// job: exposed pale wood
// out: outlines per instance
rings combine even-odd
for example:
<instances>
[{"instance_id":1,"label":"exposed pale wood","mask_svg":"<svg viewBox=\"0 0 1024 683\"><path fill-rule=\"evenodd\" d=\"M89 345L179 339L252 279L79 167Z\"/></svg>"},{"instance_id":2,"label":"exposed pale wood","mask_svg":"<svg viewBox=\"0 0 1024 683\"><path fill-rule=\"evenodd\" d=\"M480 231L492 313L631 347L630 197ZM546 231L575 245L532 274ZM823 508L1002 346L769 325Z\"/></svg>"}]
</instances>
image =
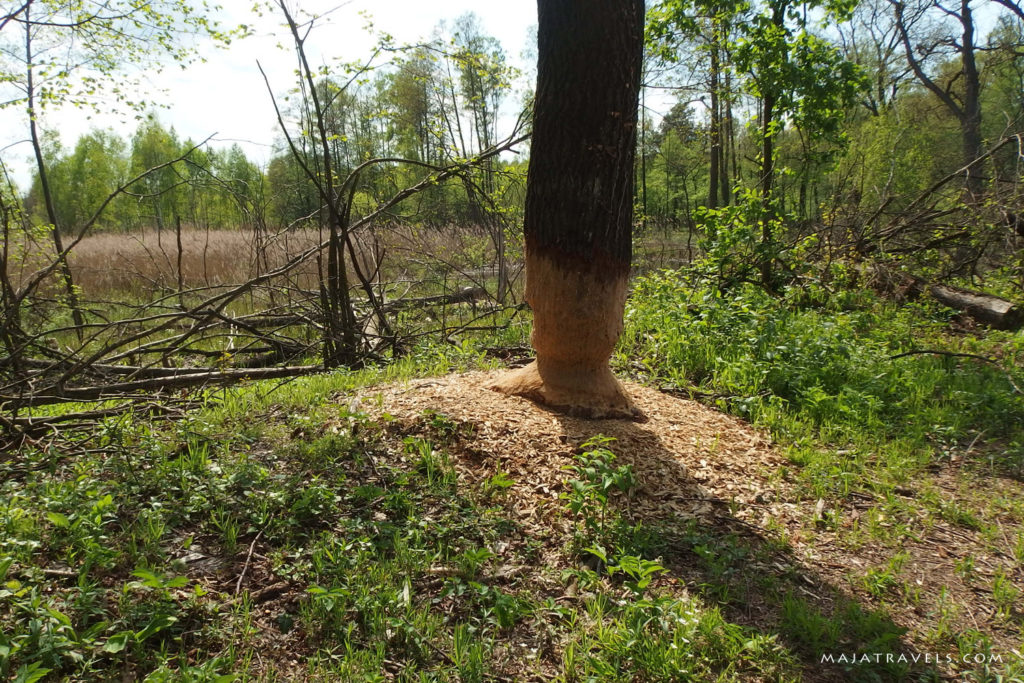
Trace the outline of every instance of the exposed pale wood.
<instances>
[{"instance_id":1,"label":"exposed pale wood","mask_svg":"<svg viewBox=\"0 0 1024 683\"><path fill-rule=\"evenodd\" d=\"M927 287L927 291L933 298L947 306L962 311L977 321L996 329L1015 330L1024 325L1024 309L1012 302L995 296L940 284L932 284Z\"/></svg>"},{"instance_id":2,"label":"exposed pale wood","mask_svg":"<svg viewBox=\"0 0 1024 683\"><path fill-rule=\"evenodd\" d=\"M925 293L948 307L961 311L975 321L996 329L1016 330L1024 326L1024 308L1014 302L990 294L965 289L939 283L931 283L919 277L876 263L873 267L876 287L887 294L913 298Z\"/></svg>"}]
</instances>

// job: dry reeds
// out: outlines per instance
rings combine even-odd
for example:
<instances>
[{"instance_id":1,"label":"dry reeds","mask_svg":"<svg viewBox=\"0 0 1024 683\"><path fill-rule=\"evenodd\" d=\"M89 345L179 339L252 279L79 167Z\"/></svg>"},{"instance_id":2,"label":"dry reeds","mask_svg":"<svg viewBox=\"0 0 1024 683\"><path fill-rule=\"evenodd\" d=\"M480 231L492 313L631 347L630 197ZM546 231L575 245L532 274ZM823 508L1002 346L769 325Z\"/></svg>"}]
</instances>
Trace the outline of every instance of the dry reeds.
<instances>
[{"instance_id":1,"label":"dry reeds","mask_svg":"<svg viewBox=\"0 0 1024 683\"><path fill-rule=\"evenodd\" d=\"M182 229L180 236L180 260L178 235L173 231L149 230L127 234L103 233L87 237L72 252L70 262L75 281L89 297L102 297L148 287L154 290L167 290L176 288L180 282L184 288L212 287L244 282L260 274L278 268L290 259L318 242L318 233L313 230L298 230L267 239L250 230L218 230ZM315 278L315 264L305 264L298 273L306 279Z\"/></svg>"},{"instance_id":2,"label":"dry reeds","mask_svg":"<svg viewBox=\"0 0 1024 683\"><path fill-rule=\"evenodd\" d=\"M148 229L129 233L99 233L87 236L70 251L69 260L73 278L85 301L129 301L140 303L174 291L216 288L242 283L279 268L321 242L327 236L323 231L307 228L269 234L248 229L233 230L186 227L180 231ZM423 227L395 224L361 228L352 235L360 273L389 290L389 297L404 294L450 292L469 285L492 290L496 264L493 237L481 228L456 226ZM30 274L53 260L53 245L42 234L32 239L20 239L17 249L22 255L11 275L16 284L24 283ZM320 279L316 257L310 258L267 287L300 290L308 295L318 291ZM349 263L349 282L355 286L359 279L354 267ZM513 281L520 275L521 265L513 263L511 270ZM51 290L55 282L44 284L44 291Z\"/></svg>"}]
</instances>

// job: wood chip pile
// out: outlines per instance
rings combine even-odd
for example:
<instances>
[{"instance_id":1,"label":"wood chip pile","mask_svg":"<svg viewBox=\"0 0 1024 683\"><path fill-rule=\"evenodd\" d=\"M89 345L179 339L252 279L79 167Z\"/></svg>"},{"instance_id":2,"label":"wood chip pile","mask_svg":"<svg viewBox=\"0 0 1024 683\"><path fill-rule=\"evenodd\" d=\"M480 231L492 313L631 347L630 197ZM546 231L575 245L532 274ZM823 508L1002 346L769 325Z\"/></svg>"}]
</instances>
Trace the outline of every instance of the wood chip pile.
<instances>
[{"instance_id":1,"label":"wood chip pile","mask_svg":"<svg viewBox=\"0 0 1024 683\"><path fill-rule=\"evenodd\" d=\"M484 388L495 372L477 372L376 387L362 397L364 409L377 419L390 415L401 430L411 434L428 432L431 410L458 424L461 436L445 448L461 478L476 484L504 470L515 483L510 492L513 509L523 522L561 524L558 498L572 474L566 470L582 443L600 434L616 439L607 446L618 456L615 465L631 464L639 486L627 508L632 516L649 521L675 518L707 520L729 516L746 525L764 528L771 520L786 527L797 523L798 512L790 497L782 491L790 487L778 473L788 462L772 448L768 437L742 421L690 400L681 399L631 382L625 387L646 418L638 421L579 419L554 412L525 399L505 396Z\"/></svg>"}]
</instances>

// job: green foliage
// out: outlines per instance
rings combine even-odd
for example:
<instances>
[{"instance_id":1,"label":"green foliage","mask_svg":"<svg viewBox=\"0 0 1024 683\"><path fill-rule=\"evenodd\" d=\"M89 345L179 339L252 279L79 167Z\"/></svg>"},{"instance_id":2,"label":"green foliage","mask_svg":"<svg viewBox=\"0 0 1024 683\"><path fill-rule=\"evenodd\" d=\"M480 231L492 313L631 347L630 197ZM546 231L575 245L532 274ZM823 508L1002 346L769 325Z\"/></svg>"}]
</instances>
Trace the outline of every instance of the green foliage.
<instances>
[{"instance_id":1,"label":"green foliage","mask_svg":"<svg viewBox=\"0 0 1024 683\"><path fill-rule=\"evenodd\" d=\"M312 643L328 639L350 655L325 667L343 677L379 672L384 655L375 644L388 642L388 656L406 657L424 670L449 666L432 658L433 646L452 652L460 670L480 669L496 631L510 628L530 614L530 604L511 591L477 581L493 562L491 547L505 534L516 534L515 525L457 491L444 457L423 439L409 445L415 462L381 461L383 434L364 417L331 407L332 419L341 419L346 429L289 444L285 438L259 456L250 451L252 436L240 437L237 425L252 419L249 410L235 404L168 427L129 421L109 421L103 430L104 456L83 462L78 474L47 466L2 481L4 506L0 506L0 615L3 676L27 680L31 674L94 678L129 665L138 675L164 681L174 670L195 680L230 680L230 673L244 674L256 643L249 640L253 616L248 598L225 593L198 568L216 559L239 571L250 547L257 546L275 580L308 587L290 607L274 616L281 633L309 633ZM462 593L447 594L465 609L458 623L450 626L433 611L440 592L423 591L423 580L438 563L456 566ZM54 561L75 576L50 578L41 570ZM286 433L311 423L296 413L283 428ZM214 420L239 419L228 427Z\"/></svg>"},{"instance_id":2,"label":"green foliage","mask_svg":"<svg viewBox=\"0 0 1024 683\"><path fill-rule=\"evenodd\" d=\"M97 212L110 193L128 177L125 142L112 131L97 130L80 137L72 153L66 156L61 155L49 160L50 181L54 190L54 200L63 225L72 230L80 227ZM118 219L108 213L105 220L117 224ZM39 192L38 177L32 191ZM32 198L38 204L39 198Z\"/></svg>"},{"instance_id":3,"label":"green foliage","mask_svg":"<svg viewBox=\"0 0 1024 683\"><path fill-rule=\"evenodd\" d=\"M302 378L285 385L258 383L218 394L204 410L174 424L131 418L104 421L94 448L70 469L59 453L28 449L21 460L0 463L0 620L6 677L105 678L126 668L155 680L216 680L283 674L265 639L279 639L300 656L305 677L371 681L398 662L411 678L480 680L510 671L501 661L528 670L540 656L567 680L796 680L827 651L899 652L904 641L885 606L926 601L903 577L909 559L900 553L851 576L849 585L868 598L839 600L828 611L806 592L805 570L795 563L777 575L772 568L791 561L786 540L726 533L712 524L640 526L628 506L636 478L605 436L585 441L567 472L573 481L559 502L576 523L570 533L520 523L509 513L511 477L500 470L476 486L456 477L448 456L473 436L465 424L435 409L409 423L373 422L349 401L352 387L472 361L476 356L452 347L388 368ZM922 305L899 314L867 293L827 293L849 274L836 267L827 282L784 290L779 298L740 283L723 292L700 276L667 272L644 277L628 312L626 342L646 355L648 370L658 380L717 394L720 406L769 427L798 463L807 488L839 499L833 532L842 544L842 491L889 491L893 483L927 467L938 446L953 449L983 421L1003 426L997 438L1017 439L1019 403L997 369L927 358L887 359L922 338L935 343L946 322L940 311ZM974 568L971 587L991 595L1001 624L1013 625L1020 594L1010 572L986 576ZM973 652L986 647L985 634L960 630L950 605L929 636L944 647ZM979 513L922 494L919 498L937 517L987 528ZM884 507L885 526L869 511L862 516L863 529L876 525L879 542L900 533L896 502ZM850 676L888 680L912 674L902 664L851 668ZM754 598L770 615L757 629L733 622ZM1015 336L994 334L1009 364L1021 350ZM254 602L266 586L280 586L285 595ZM207 566L229 566L227 588ZM906 388L920 384L924 396L908 396ZM247 565L237 596L233 585Z\"/></svg>"},{"instance_id":4,"label":"green foliage","mask_svg":"<svg viewBox=\"0 0 1024 683\"><path fill-rule=\"evenodd\" d=\"M597 558L602 564L610 577L621 574L628 578L625 585L636 595L642 595L653 579L658 575L667 571L659 562L645 559L632 555L621 555L610 560L604 546L590 546L584 550Z\"/></svg>"},{"instance_id":5,"label":"green foliage","mask_svg":"<svg viewBox=\"0 0 1024 683\"><path fill-rule=\"evenodd\" d=\"M815 490L847 494L857 481L903 479L927 464L936 445L972 439L983 431L986 438L1020 441L1024 402L998 368L925 355L890 358L903 351L920 346L977 352L998 345L1007 370L1021 381L1013 362L1023 352L1017 337L991 332L984 341L943 337L937 307L904 307L878 300L866 292L828 295L848 275L835 268L802 286L793 285L777 298L750 284L723 291L695 275L673 271L642 277L628 306L622 352L643 360L645 372L663 382L720 396L716 404L767 428L792 446L791 457L804 466ZM1016 472L1021 467L1010 449L998 457L1002 466ZM812 441L844 451L824 457L810 451Z\"/></svg>"},{"instance_id":6,"label":"green foliage","mask_svg":"<svg viewBox=\"0 0 1024 683\"><path fill-rule=\"evenodd\" d=\"M125 232L147 228L173 230L178 219L188 226L210 224L223 228L236 228L257 218L262 210L263 174L235 144L225 150L197 149L192 141L180 141L173 129L166 129L154 115L148 115L128 143L111 130L95 130L79 138L73 151L66 153L53 136L47 136L45 152L49 179L61 228L75 234L94 217L93 231L116 230ZM39 175L35 175L25 203L34 221L46 223ZM137 181L127 186L125 193L108 202L112 194L129 180L138 177Z\"/></svg>"},{"instance_id":7,"label":"green foliage","mask_svg":"<svg viewBox=\"0 0 1024 683\"><path fill-rule=\"evenodd\" d=\"M643 535L642 528L629 526L617 511L610 509L611 496L616 494L629 497L636 485L635 476L630 465L614 466L615 454L605 446L613 442L613 438L597 435L580 446L582 452L574 456L578 464L565 467L577 477L567 481L570 491L559 495L576 521L574 544L577 553L596 560L610 578L620 574L625 580L625 585L638 597L642 596L654 578L666 571L660 563L632 553L636 550L635 540Z\"/></svg>"},{"instance_id":8,"label":"green foliage","mask_svg":"<svg viewBox=\"0 0 1024 683\"><path fill-rule=\"evenodd\" d=\"M182 40L183 36L207 35L226 45L237 33L223 30L207 16L209 7L181 0L162 0L144 3L113 1L99 5L85 0L36 0L7 8L0 43L8 59L0 64L0 83L17 83L21 88L21 97L4 98L0 108L24 108L30 95L27 75L31 69L35 78L33 94L41 108L67 106L102 110L110 106L144 110L149 105L139 94L138 80L129 76L130 67L162 69L168 62L184 67L196 58L191 40ZM26 30L30 31L32 59L26 64Z\"/></svg>"},{"instance_id":9,"label":"green foliage","mask_svg":"<svg viewBox=\"0 0 1024 683\"><path fill-rule=\"evenodd\" d=\"M802 166L821 153L814 144L820 140L834 145L843 143L842 127L850 105L868 83L856 65L845 58L837 47L814 34L807 10L817 10L829 20L844 20L851 13L854 3L845 0L802 3L779 0L758 7L744 3L710 3L699 0L663 0L648 11L648 43L663 62L680 61L680 45L696 43L702 47L701 64L712 71L713 97L723 99L735 98L735 93L722 88L723 74L736 75L745 91L759 98L761 109L759 117L750 121L748 135L760 145L756 186L761 188L764 214L773 214L775 177L786 169L788 160L778 164L779 151L776 142L789 121L800 131L803 159L793 160ZM742 183L733 160L732 183ZM721 127L722 111L711 111L711 115L718 118ZM720 63L724 53L729 61ZM724 156L717 163L726 164Z\"/></svg>"},{"instance_id":10,"label":"green foliage","mask_svg":"<svg viewBox=\"0 0 1024 683\"><path fill-rule=\"evenodd\" d=\"M713 210L701 209L696 217L704 231L699 243L703 254L692 266L692 272L704 278L723 293L735 286L745 283L757 284L761 277L759 265L766 262L772 264L772 280L762 284L773 290L804 274L808 268L801 254L817 240L812 236L789 245L785 231L788 217L782 218L775 212L765 213L762 195L755 191L746 191L739 194L735 204Z\"/></svg>"},{"instance_id":11,"label":"green foliage","mask_svg":"<svg viewBox=\"0 0 1024 683\"><path fill-rule=\"evenodd\" d=\"M603 625L595 635L585 636L566 648L563 660L563 674L567 680L631 681L638 680L677 681L706 680L737 681L763 677L772 680L792 680L786 672L790 665L790 656L774 637L743 628L727 622L716 609L703 609L691 600L662 598L650 600L627 601L621 607L599 596L586 604L589 617Z\"/></svg>"},{"instance_id":12,"label":"green foliage","mask_svg":"<svg viewBox=\"0 0 1024 683\"><path fill-rule=\"evenodd\" d=\"M771 3L763 11L745 19L742 33L736 42L734 56L737 70L751 74L746 83L750 92L761 97L772 96L780 114L792 116L795 124L808 136L836 136L845 117L845 110L867 83L855 65L844 59L837 48L808 31L806 8L783 0ZM817 2L810 5L825 10L830 17L848 15L852 3L844 2Z\"/></svg>"},{"instance_id":13,"label":"green foliage","mask_svg":"<svg viewBox=\"0 0 1024 683\"><path fill-rule=\"evenodd\" d=\"M617 456L605 446L615 439L599 435L580 445L581 452L574 457L578 464L565 466L576 477L568 481L570 491L559 495L566 502L566 506L577 522L577 542L583 544L600 542L605 538L609 512L609 496L614 493L628 495L636 485L631 466L626 465L615 467L613 463Z\"/></svg>"}]
</instances>

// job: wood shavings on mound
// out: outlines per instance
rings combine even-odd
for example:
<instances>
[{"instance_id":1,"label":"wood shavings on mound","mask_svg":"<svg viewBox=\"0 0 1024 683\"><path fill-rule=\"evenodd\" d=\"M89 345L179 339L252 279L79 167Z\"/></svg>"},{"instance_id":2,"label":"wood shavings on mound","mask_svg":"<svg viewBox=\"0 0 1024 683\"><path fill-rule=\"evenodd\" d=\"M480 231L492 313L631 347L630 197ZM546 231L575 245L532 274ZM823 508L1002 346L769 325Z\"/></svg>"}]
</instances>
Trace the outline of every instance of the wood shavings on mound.
<instances>
[{"instance_id":1,"label":"wood shavings on mound","mask_svg":"<svg viewBox=\"0 0 1024 683\"><path fill-rule=\"evenodd\" d=\"M376 387L362 396L364 409L377 420L389 414L402 432L426 434L430 429L430 410L460 425L459 437L444 446L459 476L477 485L502 470L515 482L510 490L509 503L514 513L525 521L566 524L558 498L572 474L566 470L582 443L600 434L616 439L607 446L618 456L614 465L631 465L639 487L627 505L632 516L644 520L696 519L721 524L724 518L733 518L746 525L764 528L770 520L785 526L797 523L798 511L785 491L790 486L775 474L788 462L772 448L768 437L740 420L703 405L630 382L623 385L647 419L641 422L617 419L589 420L562 415L528 400L499 394L483 386L500 371L444 376Z\"/></svg>"}]
</instances>

